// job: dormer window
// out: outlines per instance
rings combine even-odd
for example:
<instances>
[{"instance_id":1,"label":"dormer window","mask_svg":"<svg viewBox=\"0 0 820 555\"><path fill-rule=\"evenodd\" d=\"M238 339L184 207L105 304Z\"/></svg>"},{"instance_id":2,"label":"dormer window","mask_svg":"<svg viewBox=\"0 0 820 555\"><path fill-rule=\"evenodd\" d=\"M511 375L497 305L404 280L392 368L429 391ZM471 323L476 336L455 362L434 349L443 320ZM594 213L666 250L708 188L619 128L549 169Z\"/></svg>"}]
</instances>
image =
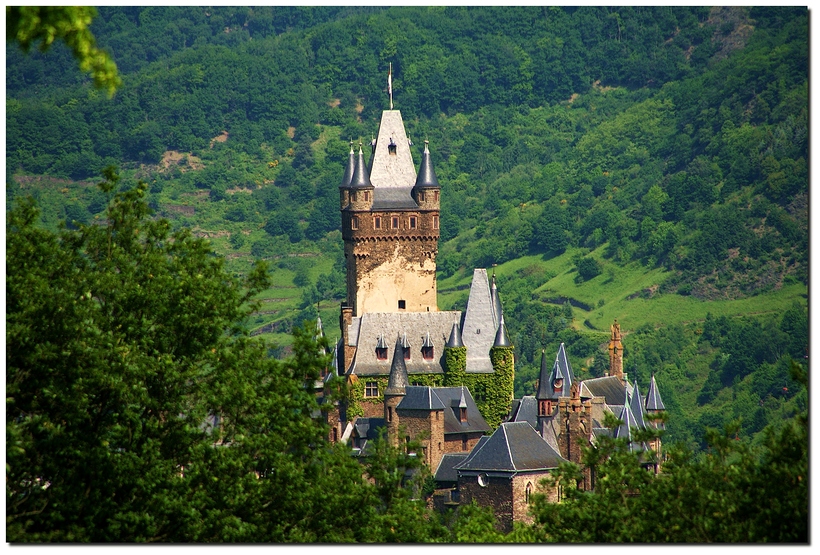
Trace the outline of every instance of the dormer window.
<instances>
[{"instance_id":1,"label":"dormer window","mask_svg":"<svg viewBox=\"0 0 820 555\"><path fill-rule=\"evenodd\" d=\"M430 338L429 331L426 335L423 343L421 349L423 359L427 361L432 361L434 358L434 347Z\"/></svg>"},{"instance_id":2,"label":"dormer window","mask_svg":"<svg viewBox=\"0 0 820 555\"><path fill-rule=\"evenodd\" d=\"M459 410L459 422L463 423L467 421L467 408L465 407L460 407Z\"/></svg>"},{"instance_id":3,"label":"dormer window","mask_svg":"<svg viewBox=\"0 0 820 555\"><path fill-rule=\"evenodd\" d=\"M556 378L553 382L553 390L557 392L557 391L561 391L563 387L563 378L558 377L560 378Z\"/></svg>"},{"instance_id":4,"label":"dormer window","mask_svg":"<svg viewBox=\"0 0 820 555\"><path fill-rule=\"evenodd\" d=\"M380 335L378 339L375 351L377 360L383 361L387 361L387 345L382 335Z\"/></svg>"},{"instance_id":5,"label":"dormer window","mask_svg":"<svg viewBox=\"0 0 820 555\"><path fill-rule=\"evenodd\" d=\"M391 137L388 145L388 149L389 155L391 155L395 156L396 154L396 148L397 146L394 141L392 137Z\"/></svg>"}]
</instances>

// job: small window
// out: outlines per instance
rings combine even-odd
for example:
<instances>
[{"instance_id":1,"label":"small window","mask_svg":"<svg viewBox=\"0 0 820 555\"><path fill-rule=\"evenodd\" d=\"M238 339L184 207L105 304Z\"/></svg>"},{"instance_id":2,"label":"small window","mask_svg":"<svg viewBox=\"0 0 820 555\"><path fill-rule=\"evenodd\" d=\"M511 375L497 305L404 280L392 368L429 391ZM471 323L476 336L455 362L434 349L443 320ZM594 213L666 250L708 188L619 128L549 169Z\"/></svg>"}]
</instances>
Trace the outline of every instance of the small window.
<instances>
[{"instance_id":1,"label":"small window","mask_svg":"<svg viewBox=\"0 0 820 555\"><path fill-rule=\"evenodd\" d=\"M427 361L433 360L434 356L434 347L430 346L428 347L422 347L422 355L424 360L429 360Z\"/></svg>"},{"instance_id":2,"label":"small window","mask_svg":"<svg viewBox=\"0 0 820 555\"><path fill-rule=\"evenodd\" d=\"M398 309L402 310L406 309L406 301L404 300L398 300Z\"/></svg>"},{"instance_id":3,"label":"small window","mask_svg":"<svg viewBox=\"0 0 820 555\"><path fill-rule=\"evenodd\" d=\"M419 201L424 201L424 191L419 191L418 193L418 197Z\"/></svg>"},{"instance_id":4,"label":"small window","mask_svg":"<svg viewBox=\"0 0 820 555\"><path fill-rule=\"evenodd\" d=\"M378 389L378 382L374 381L366 382L365 389L365 397L378 397L379 394Z\"/></svg>"},{"instance_id":5,"label":"small window","mask_svg":"<svg viewBox=\"0 0 820 555\"><path fill-rule=\"evenodd\" d=\"M433 229L439 229L439 216L435 215L433 217Z\"/></svg>"},{"instance_id":6,"label":"small window","mask_svg":"<svg viewBox=\"0 0 820 555\"><path fill-rule=\"evenodd\" d=\"M363 193L364 197L364 201L366 202L370 200L370 195L369 191L364 191Z\"/></svg>"},{"instance_id":7,"label":"small window","mask_svg":"<svg viewBox=\"0 0 820 555\"><path fill-rule=\"evenodd\" d=\"M479 486L483 487L487 487L489 483L489 479L486 473L482 473L477 476L477 479Z\"/></svg>"},{"instance_id":8,"label":"small window","mask_svg":"<svg viewBox=\"0 0 820 555\"><path fill-rule=\"evenodd\" d=\"M398 229L399 227L399 218L397 217L392 217L391 221L391 225L392 229Z\"/></svg>"},{"instance_id":9,"label":"small window","mask_svg":"<svg viewBox=\"0 0 820 555\"><path fill-rule=\"evenodd\" d=\"M411 358L411 349L409 348L404 348L404 360L409 361Z\"/></svg>"},{"instance_id":10,"label":"small window","mask_svg":"<svg viewBox=\"0 0 820 555\"><path fill-rule=\"evenodd\" d=\"M532 491L532 483L528 483L526 486L525 493L525 501L528 505L529 504Z\"/></svg>"},{"instance_id":11,"label":"small window","mask_svg":"<svg viewBox=\"0 0 820 555\"><path fill-rule=\"evenodd\" d=\"M357 216L355 216L351 218L351 229L356 230L360 229L359 228L359 221Z\"/></svg>"},{"instance_id":12,"label":"small window","mask_svg":"<svg viewBox=\"0 0 820 555\"><path fill-rule=\"evenodd\" d=\"M376 356L377 360L383 360L381 361L387 360L387 348L385 347L377 347L376 350Z\"/></svg>"},{"instance_id":13,"label":"small window","mask_svg":"<svg viewBox=\"0 0 820 555\"><path fill-rule=\"evenodd\" d=\"M468 436L465 434L463 434L462 437L462 451L467 451L468 449Z\"/></svg>"},{"instance_id":14,"label":"small window","mask_svg":"<svg viewBox=\"0 0 820 555\"><path fill-rule=\"evenodd\" d=\"M350 199L351 201L355 201L356 199L356 192L355 190L350 192Z\"/></svg>"},{"instance_id":15,"label":"small window","mask_svg":"<svg viewBox=\"0 0 820 555\"><path fill-rule=\"evenodd\" d=\"M459 421L462 423L467 421L467 408L465 407L460 407Z\"/></svg>"},{"instance_id":16,"label":"small window","mask_svg":"<svg viewBox=\"0 0 820 555\"><path fill-rule=\"evenodd\" d=\"M434 191L434 201L439 201L439 191L435 190L437 191Z\"/></svg>"},{"instance_id":17,"label":"small window","mask_svg":"<svg viewBox=\"0 0 820 555\"><path fill-rule=\"evenodd\" d=\"M374 229L381 229L381 217L377 216L375 217L374 218Z\"/></svg>"},{"instance_id":18,"label":"small window","mask_svg":"<svg viewBox=\"0 0 820 555\"><path fill-rule=\"evenodd\" d=\"M563 387L563 379L559 377L560 378L556 378L553 382L553 390L556 391L561 391Z\"/></svg>"},{"instance_id":19,"label":"small window","mask_svg":"<svg viewBox=\"0 0 820 555\"><path fill-rule=\"evenodd\" d=\"M417 219L415 216L411 216L409 219L409 225L410 229L416 229L417 225Z\"/></svg>"}]
</instances>

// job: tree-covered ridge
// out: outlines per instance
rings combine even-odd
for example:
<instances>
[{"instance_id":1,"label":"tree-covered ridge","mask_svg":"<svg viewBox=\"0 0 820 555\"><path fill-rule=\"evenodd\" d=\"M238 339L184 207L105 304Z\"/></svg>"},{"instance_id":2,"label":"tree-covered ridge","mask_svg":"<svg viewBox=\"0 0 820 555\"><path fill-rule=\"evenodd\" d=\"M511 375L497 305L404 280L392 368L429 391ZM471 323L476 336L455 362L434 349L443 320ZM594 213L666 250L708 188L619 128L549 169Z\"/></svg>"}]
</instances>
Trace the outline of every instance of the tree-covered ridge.
<instances>
[{"instance_id":1,"label":"tree-covered ridge","mask_svg":"<svg viewBox=\"0 0 820 555\"><path fill-rule=\"evenodd\" d=\"M552 353L563 340L578 372L597 376L605 370L603 318L623 317L629 301L674 299L664 306L705 300L762 299L751 311L767 313L751 319L770 330L781 326L782 311L770 308L767 295L787 291L804 307L808 261L807 168L807 13L799 8L513 8L415 7L407 8L103 8L93 26L99 44L112 50L125 82L112 101L81 83L77 73L57 68L60 59L7 55L7 205L18 195L38 195L45 223L55 230L59 221L87 223L103 219L106 197L91 184L71 181L96 174L103 165L119 163L128 185L140 177L149 183L147 201L156 214L211 241L232 273L248 274L253 258L272 258L272 288L257 296L262 305L248 325L286 343L291 327L320 313L327 323L337 318L328 308L344 297L344 261L338 229L338 187L351 139L369 141L386 106L386 66L393 61L395 101L417 146L428 137L437 174L444 185L439 258L440 308L461 307L467 291L458 290L473 268L499 264L499 282L516 351L516 392L530 393L542 347ZM701 444L703 423L722 420L740 381L751 432L794 406L788 395L751 394L748 383L764 365L775 383L784 380L785 356L744 358L743 371L725 373L717 358L731 352L697 337L706 309L689 318L655 303L644 311L659 315L653 325L683 321L684 334L626 324L637 349L626 348L630 375L645 381L653 370L681 399L681 430L670 424L670 436ZM638 275L653 277L630 291L614 287ZM674 335L677 355L657 347ZM784 350L779 334L770 338L775 350ZM55 87L45 81L60 74Z\"/></svg>"}]
</instances>

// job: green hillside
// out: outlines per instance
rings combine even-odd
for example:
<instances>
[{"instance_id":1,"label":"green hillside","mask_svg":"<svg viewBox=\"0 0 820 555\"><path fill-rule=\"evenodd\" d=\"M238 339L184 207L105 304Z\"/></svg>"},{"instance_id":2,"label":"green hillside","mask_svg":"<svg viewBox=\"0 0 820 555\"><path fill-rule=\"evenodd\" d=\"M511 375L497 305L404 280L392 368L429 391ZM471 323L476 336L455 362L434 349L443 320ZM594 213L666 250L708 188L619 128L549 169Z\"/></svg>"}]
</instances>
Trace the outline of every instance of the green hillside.
<instances>
[{"instance_id":1,"label":"green hillside","mask_svg":"<svg viewBox=\"0 0 820 555\"><path fill-rule=\"evenodd\" d=\"M280 353L289 346L291 327L320 313L330 340L337 338L338 306L344 295L344 262L338 212L338 188L351 140L368 142L386 107L386 68L392 62L394 100L417 147L427 138L442 189L442 237L439 253L439 308L463 308L473 267L494 266L517 357L516 395L532 393L542 349L551 357L563 341L580 376L599 375L605 370L608 327L616 317L625 331L625 369L644 388L654 372L671 413L670 438L700 445L704 429L741 416L746 438L805 403L787 377L788 357L804 360L807 344L808 200L808 14L804 8L543 7L497 8L435 7L363 8L101 7L91 30L119 64L123 85L112 100L89 85L64 49L26 56L7 45L7 207L22 195L37 197L46 226L89 224L101 218L108 198L94 186L103 166L119 166L124 189L146 180L155 214L208 240L232 273L245 274L257 258L269 259L273 286L256 297L262 302L250 325Z\"/></svg>"}]
</instances>

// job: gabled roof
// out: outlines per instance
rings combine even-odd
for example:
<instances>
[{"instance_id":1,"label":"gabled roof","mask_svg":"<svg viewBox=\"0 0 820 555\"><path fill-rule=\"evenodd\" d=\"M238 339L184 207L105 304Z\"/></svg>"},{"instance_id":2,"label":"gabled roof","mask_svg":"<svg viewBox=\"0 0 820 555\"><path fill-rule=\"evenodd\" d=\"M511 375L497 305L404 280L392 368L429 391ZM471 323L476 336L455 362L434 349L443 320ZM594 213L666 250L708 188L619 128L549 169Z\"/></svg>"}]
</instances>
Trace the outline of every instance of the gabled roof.
<instances>
[{"instance_id":1,"label":"gabled roof","mask_svg":"<svg viewBox=\"0 0 820 555\"><path fill-rule=\"evenodd\" d=\"M375 418L359 417L354 420L353 426L352 435L359 438L366 439L376 439L379 434L379 430L385 426L385 418Z\"/></svg>"},{"instance_id":2,"label":"gabled roof","mask_svg":"<svg viewBox=\"0 0 820 555\"><path fill-rule=\"evenodd\" d=\"M405 388L405 398L398 404L397 409L408 410L444 410L445 406L432 387L426 386L409 386Z\"/></svg>"},{"instance_id":3,"label":"gabled roof","mask_svg":"<svg viewBox=\"0 0 820 555\"><path fill-rule=\"evenodd\" d=\"M656 383L654 374L653 373L650 383L646 398L646 407L647 411L656 411L665 410L665 406L661 399L659 391Z\"/></svg>"},{"instance_id":4,"label":"gabled roof","mask_svg":"<svg viewBox=\"0 0 820 555\"><path fill-rule=\"evenodd\" d=\"M457 467L460 472L467 471L480 471L515 472L552 469L557 468L559 464L566 461L558 452L545 441L541 437L527 422L507 422L500 425L486 442L476 445L471 456Z\"/></svg>"},{"instance_id":5,"label":"gabled roof","mask_svg":"<svg viewBox=\"0 0 820 555\"><path fill-rule=\"evenodd\" d=\"M486 433L491 429L481 414L468 388L464 387L434 387L434 391L445 407L444 414L444 434L459 433L479 432ZM466 422L459 422L460 405L463 401L466 406Z\"/></svg>"},{"instance_id":6,"label":"gabled roof","mask_svg":"<svg viewBox=\"0 0 820 555\"><path fill-rule=\"evenodd\" d=\"M408 374L432 373L441 374L443 370L441 361L447 336L451 333L453 323L460 319L461 313L457 311L427 312L364 313L361 317L354 317L348 329L348 345L357 347L355 355L350 367L346 371L360 376L389 374L393 355L392 346L385 345L388 349L387 360L379 360L376 355L376 349L382 336L389 338L406 335L411 348L410 360L404 361ZM422 355L421 346L428 332L434 349L434 360L425 360Z\"/></svg>"},{"instance_id":7,"label":"gabled roof","mask_svg":"<svg viewBox=\"0 0 820 555\"><path fill-rule=\"evenodd\" d=\"M581 383L580 396L583 400L594 397L604 397L607 405L614 406L623 406L626 402L626 394L624 384L618 376L607 376L585 380Z\"/></svg>"}]
</instances>

